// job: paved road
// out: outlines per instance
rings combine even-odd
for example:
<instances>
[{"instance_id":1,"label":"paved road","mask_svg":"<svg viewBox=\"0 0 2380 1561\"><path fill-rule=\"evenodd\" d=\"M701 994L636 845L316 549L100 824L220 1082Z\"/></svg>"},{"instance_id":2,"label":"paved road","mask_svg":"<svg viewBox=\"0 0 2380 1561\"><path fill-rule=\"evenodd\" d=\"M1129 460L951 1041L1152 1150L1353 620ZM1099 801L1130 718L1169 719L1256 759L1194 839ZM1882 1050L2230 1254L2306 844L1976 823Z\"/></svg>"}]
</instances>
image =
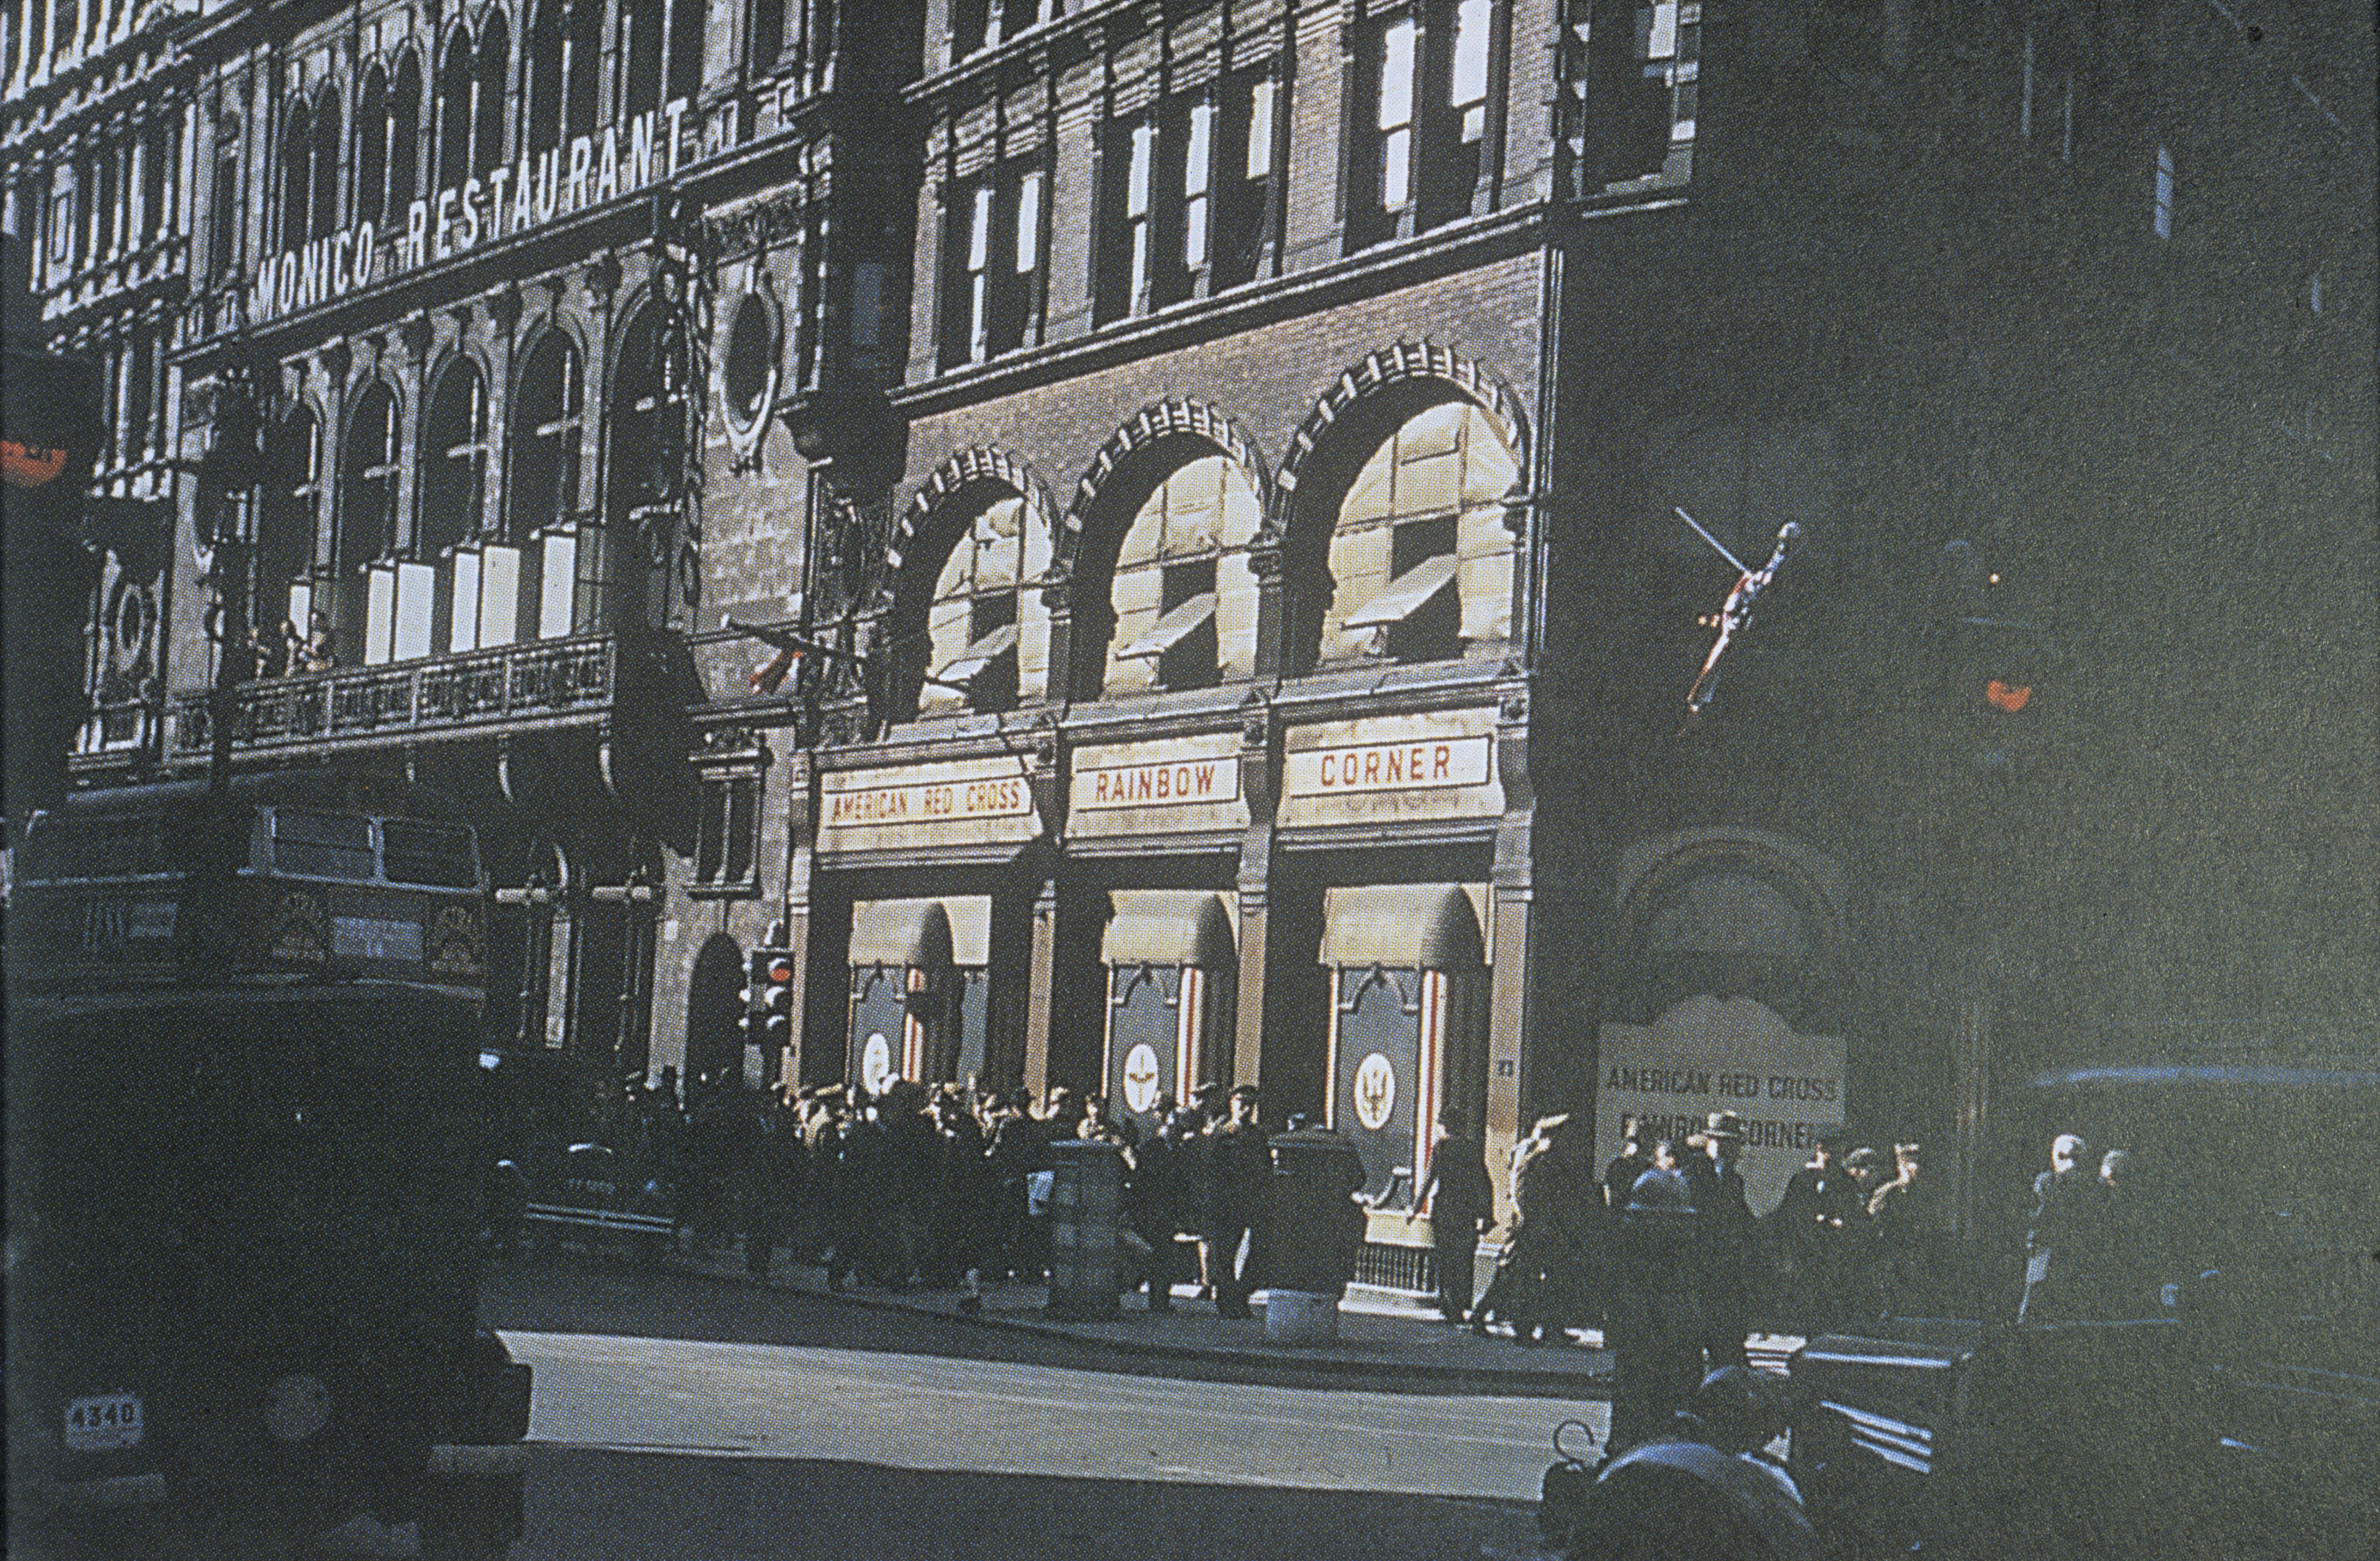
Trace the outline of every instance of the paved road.
<instances>
[{"instance_id":1,"label":"paved road","mask_svg":"<svg viewBox=\"0 0 2380 1561\"><path fill-rule=\"evenodd\" d=\"M519 1274L492 1286L489 1316L536 1374L528 1530L515 1561L741 1561L745 1558L1087 1558L1165 1561L1290 1556L1305 1561L1536 1557L1533 1506L1554 1422L1576 1408L1602 1425L1603 1405L1213 1379L1214 1372L1148 1376L1052 1341L723 1287L583 1271Z\"/></svg>"},{"instance_id":2,"label":"paved road","mask_svg":"<svg viewBox=\"0 0 2380 1561\"><path fill-rule=\"evenodd\" d=\"M1541 1400L1443 1396L1160 1380L1038 1365L822 1348L512 1332L506 1343L537 1371L532 1439L560 1446L741 1457L832 1458L918 1470L1399 1493L1532 1501L1548 1457L1548 1433L1562 1413Z\"/></svg>"}]
</instances>

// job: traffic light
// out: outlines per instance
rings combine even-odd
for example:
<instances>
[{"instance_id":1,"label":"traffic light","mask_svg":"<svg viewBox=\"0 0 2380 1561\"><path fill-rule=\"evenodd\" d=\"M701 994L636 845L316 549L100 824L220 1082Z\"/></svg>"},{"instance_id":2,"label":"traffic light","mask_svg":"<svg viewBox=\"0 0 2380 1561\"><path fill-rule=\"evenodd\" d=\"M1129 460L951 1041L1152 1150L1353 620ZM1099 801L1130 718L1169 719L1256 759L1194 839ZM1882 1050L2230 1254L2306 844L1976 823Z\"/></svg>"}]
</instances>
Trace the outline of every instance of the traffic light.
<instances>
[{"instance_id":1,"label":"traffic light","mask_svg":"<svg viewBox=\"0 0 2380 1561\"><path fill-rule=\"evenodd\" d=\"M790 950L763 948L753 951L749 957L748 980L744 994L747 1011L742 1022L747 1043L773 1049L789 1046L793 1040L793 992L795 970L795 956Z\"/></svg>"},{"instance_id":2,"label":"traffic light","mask_svg":"<svg viewBox=\"0 0 2380 1561\"><path fill-rule=\"evenodd\" d=\"M1954 731L1977 779L2004 785L2016 779L2048 715L2058 652L2041 624L2008 615L2000 596L2004 576L1983 561L1970 543L1955 541L1944 548L1939 559L1943 693Z\"/></svg>"}]
</instances>

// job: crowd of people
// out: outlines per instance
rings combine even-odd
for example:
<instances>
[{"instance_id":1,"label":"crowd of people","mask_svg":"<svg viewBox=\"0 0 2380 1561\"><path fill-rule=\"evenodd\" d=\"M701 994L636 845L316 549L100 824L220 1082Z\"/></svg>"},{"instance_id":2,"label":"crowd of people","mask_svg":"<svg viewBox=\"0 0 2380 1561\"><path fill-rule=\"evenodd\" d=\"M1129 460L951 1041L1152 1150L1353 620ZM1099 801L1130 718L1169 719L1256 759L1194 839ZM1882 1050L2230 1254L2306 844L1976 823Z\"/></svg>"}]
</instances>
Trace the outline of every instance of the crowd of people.
<instances>
[{"instance_id":1,"label":"crowd of people","mask_svg":"<svg viewBox=\"0 0 2380 1561\"><path fill-rule=\"evenodd\" d=\"M1050 1269L1048 1200L1060 1141L1111 1143L1123 1168L1123 1241L1150 1311L1171 1310L1176 1285L1196 1285L1223 1316L1245 1316L1267 1271L1272 1163L1257 1087L1201 1084L1185 1103L1161 1094L1144 1116L1116 1112L1102 1095L1056 1087L1038 1104L1029 1091L892 1079L879 1093L836 1084L759 1094L727 1086L698 1087L683 1104L673 1069L628 1090L605 1137L672 1189L681 1238L715 1249L736 1244L756 1274L785 1254L825 1266L831 1286L965 1287L1006 1278L1039 1281ZM1567 1114L1539 1118L1511 1152L1509 1220L1488 1284L1474 1299L1474 1256L1499 1216L1477 1128L1449 1112L1404 1214L1430 1217L1439 1308L1449 1322L1532 1344L1597 1327L1614 1341L1663 1308L1669 1335L1687 1313L1707 1368L1742 1363L1754 1328L1809 1335L1876 1317L1932 1314L1953 1274L1919 1143L1894 1141L1888 1155L1836 1131L1822 1135L1770 1213L1754 1215L1738 1165L1745 1132L1734 1113L1714 1113L1682 1140L1654 1136L1625 1117L1621 1152L1597 1170L1590 1122ZM2145 1221L2123 1149L2097 1157L2070 1132L2034 1182L2021 1321L2130 1313L2152 1289L2138 1261ZM1642 1231L1691 1228L1652 1262Z\"/></svg>"},{"instance_id":2,"label":"crowd of people","mask_svg":"<svg viewBox=\"0 0 2380 1561\"><path fill-rule=\"evenodd\" d=\"M1056 1086L1038 1106L1030 1091L892 1079L876 1093L835 1084L758 1095L729 1087L698 1088L682 1107L674 1074L667 1068L654 1084L630 1091L619 1136L627 1153L662 1170L674 1188L683 1238L713 1249L740 1240L747 1269L764 1276L782 1253L826 1267L830 1287L963 1288L969 1306L987 1281L1044 1278L1050 1268L1049 1200L1059 1142L1080 1140L1115 1145L1123 1167L1123 1246L1136 1260L1133 1288L1146 1288L1150 1311L1170 1311L1174 1285L1196 1282L1222 1315L1247 1317L1265 1268L1271 1156L1255 1085L1201 1084L1186 1104L1160 1094L1144 1117L1113 1112L1105 1097Z\"/></svg>"},{"instance_id":3,"label":"crowd of people","mask_svg":"<svg viewBox=\"0 0 2380 1561\"><path fill-rule=\"evenodd\" d=\"M2152 1246L2146 1209L2131 1173L2132 1154L2124 1149L2110 1149L2094 1164L2090 1144L2070 1131L2052 1140L2049 1167L2034 1179L2034 1207L2026 1236L2027 1269L2018 1316L2021 1322L2046 1323L2136 1316L2151 1312L2158 1274L2147 1259Z\"/></svg>"},{"instance_id":4,"label":"crowd of people","mask_svg":"<svg viewBox=\"0 0 2380 1561\"><path fill-rule=\"evenodd\" d=\"M1482 1332L1500 1322L1524 1345L1608 1323L1630 1282L1619 1226L1631 1205L1693 1213L1695 1234L1684 1263L1698 1309L1712 1335L1734 1339L1715 1353L1741 1359L1743 1337L1756 1322L1806 1335L1851 1318L1904 1312L1927 1291L1934 1226L1918 1143L1895 1142L1888 1177L1881 1155L1838 1132L1824 1135L1772 1213L1754 1216L1737 1165L1745 1134L1741 1117L1719 1111L1682 1140L1653 1136L1624 1117L1621 1151L1598 1171L1593 1164L1592 1125L1566 1114L1541 1118L1514 1148L1512 1163L1512 1223L1490 1284L1466 1315L1457 1296L1441 1295L1441 1310Z\"/></svg>"}]
</instances>

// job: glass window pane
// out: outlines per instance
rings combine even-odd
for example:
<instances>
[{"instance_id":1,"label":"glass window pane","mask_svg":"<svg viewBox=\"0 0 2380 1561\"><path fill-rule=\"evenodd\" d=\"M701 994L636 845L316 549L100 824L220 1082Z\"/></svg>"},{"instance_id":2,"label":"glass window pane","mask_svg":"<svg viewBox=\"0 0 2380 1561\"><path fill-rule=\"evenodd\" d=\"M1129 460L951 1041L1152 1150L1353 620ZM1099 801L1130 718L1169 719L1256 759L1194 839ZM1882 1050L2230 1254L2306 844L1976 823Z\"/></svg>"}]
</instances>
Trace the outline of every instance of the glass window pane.
<instances>
[{"instance_id":1,"label":"glass window pane","mask_svg":"<svg viewBox=\"0 0 2380 1561\"><path fill-rule=\"evenodd\" d=\"M1487 96L1490 0L1463 0L1458 11L1450 103L1457 106L1477 103Z\"/></svg>"},{"instance_id":2,"label":"glass window pane","mask_svg":"<svg viewBox=\"0 0 2380 1561\"><path fill-rule=\"evenodd\" d=\"M1014 270L1020 274L1030 274L1038 268L1038 233L1043 174L1037 169L1026 173L1018 182Z\"/></svg>"},{"instance_id":3,"label":"glass window pane","mask_svg":"<svg viewBox=\"0 0 2380 1561\"><path fill-rule=\"evenodd\" d=\"M1251 180L1269 177L1271 165L1275 83L1268 78L1252 84L1248 108L1247 145L1245 174Z\"/></svg>"},{"instance_id":4,"label":"glass window pane","mask_svg":"<svg viewBox=\"0 0 2380 1561\"><path fill-rule=\"evenodd\" d=\"M988 185L973 190L967 268L970 272L979 272L987 267L992 213L993 192Z\"/></svg>"},{"instance_id":5,"label":"glass window pane","mask_svg":"<svg viewBox=\"0 0 2380 1561\"><path fill-rule=\"evenodd\" d=\"M1409 177L1410 130L1399 128L1384 136L1381 145L1381 203L1384 208L1396 209L1406 205L1410 196Z\"/></svg>"},{"instance_id":6,"label":"glass window pane","mask_svg":"<svg viewBox=\"0 0 2380 1561\"><path fill-rule=\"evenodd\" d=\"M1184 189L1186 193L1194 195L1205 193L1208 187L1209 153L1214 110L1212 104L1202 103L1193 106L1189 118L1189 129L1184 167Z\"/></svg>"},{"instance_id":7,"label":"glass window pane","mask_svg":"<svg viewBox=\"0 0 2380 1561\"><path fill-rule=\"evenodd\" d=\"M1409 18L1390 25L1382 33L1377 124L1379 130L1390 131L1410 124L1413 115L1415 23Z\"/></svg>"},{"instance_id":8,"label":"glass window pane","mask_svg":"<svg viewBox=\"0 0 2380 1561\"><path fill-rule=\"evenodd\" d=\"M1154 126L1141 125L1133 130L1126 207L1126 216L1137 217L1147 213L1149 205L1155 132Z\"/></svg>"}]
</instances>

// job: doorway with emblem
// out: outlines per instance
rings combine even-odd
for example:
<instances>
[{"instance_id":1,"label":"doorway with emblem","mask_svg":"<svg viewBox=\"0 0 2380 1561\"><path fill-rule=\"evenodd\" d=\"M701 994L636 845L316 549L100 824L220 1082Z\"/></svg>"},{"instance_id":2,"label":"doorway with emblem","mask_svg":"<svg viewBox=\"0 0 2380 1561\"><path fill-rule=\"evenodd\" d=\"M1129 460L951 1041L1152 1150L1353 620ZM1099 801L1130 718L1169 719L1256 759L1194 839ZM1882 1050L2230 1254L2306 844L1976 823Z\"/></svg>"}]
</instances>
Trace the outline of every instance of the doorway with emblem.
<instances>
[{"instance_id":1,"label":"doorway with emblem","mask_svg":"<svg viewBox=\"0 0 2380 1561\"><path fill-rule=\"evenodd\" d=\"M1104 1082L1111 1111L1145 1138L1161 1124L1160 1100L1169 1095L1179 1103L1202 1080L1228 1080L1231 1072L1237 960L1231 913L1218 894L1197 891L1117 890L1111 896L1113 909L1100 945L1108 992Z\"/></svg>"},{"instance_id":2,"label":"doorway with emblem","mask_svg":"<svg viewBox=\"0 0 2380 1561\"><path fill-rule=\"evenodd\" d=\"M1326 1120L1354 1144L1365 1169L1365 1197L1390 1206L1409 1207L1439 1117L1451 1105L1477 1122L1485 1098L1485 957L1479 921L1471 896L1461 884L1399 884L1328 890L1320 957L1330 975L1332 997Z\"/></svg>"}]
</instances>

